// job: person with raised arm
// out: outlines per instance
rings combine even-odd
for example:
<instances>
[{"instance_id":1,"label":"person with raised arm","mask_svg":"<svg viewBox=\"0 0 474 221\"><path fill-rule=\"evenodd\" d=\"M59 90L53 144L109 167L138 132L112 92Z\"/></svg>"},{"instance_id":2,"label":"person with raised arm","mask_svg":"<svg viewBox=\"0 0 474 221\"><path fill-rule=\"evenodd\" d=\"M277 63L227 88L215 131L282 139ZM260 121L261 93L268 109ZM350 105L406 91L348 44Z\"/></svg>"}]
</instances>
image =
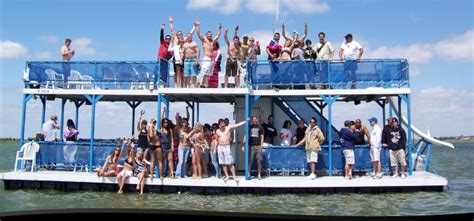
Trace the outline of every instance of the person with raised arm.
<instances>
[{"instance_id":1,"label":"person with raised arm","mask_svg":"<svg viewBox=\"0 0 474 221\"><path fill-rule=\"evenodd\" d=\"M199 64L200 50L198 45L192 38L192 33L188 33L186 36L186 40L182 47L182 53L184 56L184 87L188 88L191 87L191 83L195 88L196 84L196 78ZM196 21L195 20L195 28L199 23L200 22Z\"/></svg>"},{"instance_id":2,"label":"person with raised arm","mask_svg":"<svg viewBox=\"0 0 474 221\"><path fill-rule=\"evenodd\" d=\"M174 21L173 17L169 17L169 23L170 27L172 40L170 46L168 50L173 52L174 59L173 63L174 73L174 82L175 87L183 87L184 80L183 71L184 68L183 63L183 53L182 49L185 41L183 35L184 34L180 31L174 32ZM194 25L190 33L192 36L195 30L195 26Z\"/></svg>"},{"instance_id":3,"label":"person with raised arm","mask_svg":"<svg viewBox=\"0 0 474 221\"><path fill-rule=\"evenodd\" d=\"M234 164L234 160L232 155L230 142L231 132L234 129L244 125L247 121L243 121L237 124L226 126L224 119L219 119L219 130L216 131L218 146L218 155L219 163L222 167L225 176L225 180L229 180L228 170L230 166L230 168L232 175L235 181L238 182L238 178L236 176Z\"/></svg>"},{"instance_id":4,"label":"person with raised arm","mask_svg":"<svg viewBox=\"0 0 474 221\"><path fill-rule=\"evenodd\" d=\"M127 155L124 160L124 166L122 170L117 176L117 183L119 187L119 189L117 193L122 194L123 192L123 188L127 179L131 177L133 174L134 164L135 158L134 143L129 140L123 140L124 144L128 145L127 151Z\"/></svg>"},{"instance_id":5,"label":"person with raised arm","mask_svg":"<svg viewBox=\"0 0 474 221\"><path fill-rule=\"evenodd\" d=\"M224 38L228 48L227 49L226 71L225 77L224 80L224 87L227 88L229 76L233 76L235 80L235 86L236 88L240 88L240 76L238 72L238 62L240 58L241 50L239 37L234 35L233 39L233 43L231 44L228 37L228 29L226 29L224 34Z\"/></svg>"},{"instance_id":6,"label":"person with raised arm","mask_svg":"<svg viewBox=\"0 0 474 221\"><path fill-rule=\"evenodd\" d=\"M113 153L107 157L102 168L97 168L96 171L98 174L98 176L103 176L108 177L117 175L116 170L118 165L118 161L121 159L122 155L125 145L129 142L128 140L124 140L122 144L121 150L119 147L115 147Z\"/></svg>"},{"instance_id":7,"label":"person with raised arm","mask_svg":"<svg viewBox=\"0 0 474 221\"><path fill-rule=\"evenodd\" d=\"M295 40L299 42L298 44L300 45L304 45L306 37L307 37L307 31L308 27L307 22L305 22L304 31L304 33L302 37L300 39L298 32L294 31L293 33L293 37L291 38L286 36L285 31L285 26L283 21L282 23L282 34L285 40L288 41L290 40L293 41Z\"/></svg>"},{"instance_id":8,"label":"person with raised arm","mask_svg":"<svg viewBox=\"0 0 474 221\"><path fill-rule=\"evenodd\" d=\"M210 77L213 73L213 68L214 64L212 58L214 46L217 41L218 43L218 40L221 34L222 25L220 24L219 23L217 34L217 36L213 37L211 31L207 31L205 37L201 34L200 25L200 21L196 21L197 34L202 43L203 51L203 57L201 65L201 71L200 76L201 74L203 78L201 86L204 87L208 87L209 75ZM199 82L198 85L199 87Z\"/></svg>"},{"instance_id":9,"label":"person with raised arm","mask_svg":"<svg viewBox=\"0 0 474 221\"><path fill-rule=\"evenodd\" d=\"M163 154L161 146L161 141L156 130L157 119L152 119L151 118L150 123L148 130L148 139L150 146L151 161L150 172L150 178L153 179L154 177L154 170L155 162L157 159L158 163L159 175L161 180L163 180L164 179L163 174Z\"/></svg>"}]
</instances>

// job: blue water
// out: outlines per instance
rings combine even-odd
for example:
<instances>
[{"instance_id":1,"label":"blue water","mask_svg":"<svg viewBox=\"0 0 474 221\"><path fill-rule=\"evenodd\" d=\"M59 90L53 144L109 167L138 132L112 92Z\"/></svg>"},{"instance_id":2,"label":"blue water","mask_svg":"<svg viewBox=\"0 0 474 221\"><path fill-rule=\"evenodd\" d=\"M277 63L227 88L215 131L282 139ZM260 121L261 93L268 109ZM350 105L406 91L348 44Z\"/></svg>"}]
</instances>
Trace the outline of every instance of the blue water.
<instances>
[{"instance_id":1,"label":"blue water","mask_svg":"<svg viewBox=\"0 0 474 221\"><path fill-rule=\"evenodd\" d=\"M20 211L42 209L65 208L154 208L159 209L213 211L261 213L280 214L312 215L345 215L378 216L419 215L452 214L457 213L474 213L474 176L472 171L474 155L474 143L462 143L456 144L456 149L452 150L435 146L432 150L431 164L435 166L438 174L448 178L450 188L444 192L389 193L385 194L353 194L305 195L297 194L254 195L250 194L236 195L202 195L190 193L174 194L158 194L150 193L140 196L135 193L129 193L118 195L112 192L99 192L85 191L68 193L50 190L13 190L5 191L2 182L0 186L0 212L9 211ZM0 145L0 171L9 171L12 167L17 145Z\"/></svg>"}]
</instances>

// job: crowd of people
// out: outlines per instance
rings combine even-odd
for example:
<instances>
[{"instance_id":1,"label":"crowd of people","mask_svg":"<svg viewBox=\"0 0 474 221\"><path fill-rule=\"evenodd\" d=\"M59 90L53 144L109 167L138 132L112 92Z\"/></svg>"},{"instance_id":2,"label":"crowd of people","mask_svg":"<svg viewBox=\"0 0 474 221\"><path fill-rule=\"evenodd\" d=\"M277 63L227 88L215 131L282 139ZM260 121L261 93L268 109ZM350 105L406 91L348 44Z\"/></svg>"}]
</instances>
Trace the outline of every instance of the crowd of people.
<instances>
[{"instance_id":1,"label":"crowd of people","mask_svg":"<svg viewBox=\"0 0 474 221\"><path fill-rule=\"evenodd\" d=\"M187 88L194 87L219 88L219 74L223 57L220 48L219 39L222 33L222 24L218 25L215 37L211 31L207 31L204 36L201 32L201 22L196 20L191 30L184 35L182 31L174 31L174 20L171 16L169 20L170 34L165 36L165 24L161 24L160 35L160 43L157 55L157 59L164 59L172 64L174 71L174 87ZM281 27L281 35L277 31L265 49L269 62L282 62L294 60L310 60L333 61L335 49L332 44L326 40L326 34L320 31L318 35L318 43L314 44L308 37L308 23L304 24L304 32L302 36L295 30L290 37L286 35L284 21ZM234 77L234 84L237 89L241 86L240 78L246 75L246 61L255 61L261 53L260 44L253 36L244 35L241 40L238 34L239 26L235 26L232 40L228 35L229 29L224 29L224 41L227 47L224 73L224 82L223 87L227 88L229 84L229 77ZM353 39L352 34L347 34L339 49L339 59L344 61L344 67L350 80L354 81L351 88L355 88L355 73L357 69L357 63L361 58L364 51L361 45ZM71 71L69 62L75 54L75 50L71 49L71 39L65 39L65 45L61 48L65 86ZM193 39L193 33L197 33L200 44ZM283 45L279 45L281 36L285 39Z\"/></svg>"}]
</instances>

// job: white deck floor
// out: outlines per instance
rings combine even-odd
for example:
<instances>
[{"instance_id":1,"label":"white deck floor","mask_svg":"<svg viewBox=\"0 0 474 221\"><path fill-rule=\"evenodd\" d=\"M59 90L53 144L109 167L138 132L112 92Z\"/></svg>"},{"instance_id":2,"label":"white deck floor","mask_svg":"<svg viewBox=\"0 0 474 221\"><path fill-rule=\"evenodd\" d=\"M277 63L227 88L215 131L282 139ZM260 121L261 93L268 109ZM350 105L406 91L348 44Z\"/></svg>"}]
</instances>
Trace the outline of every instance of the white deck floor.
<instances>
[{"instance_id":1,"label":"white deck floor","mask_svg":"<svg viewBox=\"0 0 474 221\"><path fill-rule=\"evenodd\" d=\"M340 176L325 176L312 180L302 176L272 176L259 180L255 179L247 181L243 177L239 177L239 182L232 180L225 181L214 177L197 180L191 178L175 179L165 178L162 183L160 179L156 178L152 180L148 178L145 185L181 186L194 187L230 187L253 188L349 188L372 187L376 188L385 187L400 187L447 186L448 182L446 178L427 172L414 172L413 175L404 179L385 176L381 179L373 179L367 176L357 177L352 180L347 180ZM105 184L112 184L116 182L116 177L98 177L96 173L82 172L50 171L42 171L38 172L14 172L0 173L0 180L35 181L70 182ZM137 184L137 178L132 176L127 183L130 184Z\"/></svg>"}]
</instances>

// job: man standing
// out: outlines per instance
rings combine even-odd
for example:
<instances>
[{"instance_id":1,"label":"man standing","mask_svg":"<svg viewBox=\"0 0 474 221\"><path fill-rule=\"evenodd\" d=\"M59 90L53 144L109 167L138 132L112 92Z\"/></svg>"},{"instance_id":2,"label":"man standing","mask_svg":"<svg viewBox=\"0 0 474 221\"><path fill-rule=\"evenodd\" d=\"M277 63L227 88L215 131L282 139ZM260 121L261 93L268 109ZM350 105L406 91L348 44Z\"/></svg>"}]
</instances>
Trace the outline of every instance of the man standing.
<instances>
[{"instance_id":1,"label":"man standing","mask_svg":"<svg viewBox=\"0 0 474 221\"><path fill-rule=\"evenodd\" d=\"M309 178L312 180L316 178L316 172L315 174L316 165L318 161L318 154L321 150L321 149L320 145L324 142L325 138L323 134L317 125L317 120L313 116L310 120L310 126L306 131L304 138L299 142L295 145L298 146L305 145L305 147L307 155L307 162L310 163L311 175L310 173Z\"/></svg>"},{"instance_id":2,"label":"man standing","mask_svg":"<svg viewBox=\"0 0 474 221\"><path fill-rule=\"evenodd\" d=\"M62 46L61 51L63 61L62 66L64 78L64 84L63 88L66 89L67 87L67 83L71 68L69 62L75 54L75 50L72 50L70 47L71 43L72 43L71 39L65 39L65 44Z\"/></svg>"},{"instance_id":3,"label":"man standing","mask_svg":"<svg viewBox=\"0 0 474 221\"><path fill-rule=\"evenodd\" d=\"M269 115L267 119L268 119L267 123L263 122L263 120L261 120L261 122L261 124L264 130L264 141L265 145L275 145L276 138L278 134L276 129L273 125L274 119L273 115ZM261 110L260 115L260 119L261 119L265 111Z\"/></svg>"},{"instance_id":4,"label":"man standing","mask_svg":"<svg viewBox=\"0 0 474 221\"><path fill-rule=\"evenodd\" d=\"M219 125L220 129L216 131L218 145L217 148L218 152L219 164L221 165L225 175L225 180L229 180L228 171L229 166L233 177L236 182L238 181L235 171L234 161L230 147L230 143L231 131L235 128L239 127L245 124L246 121L243 121L237 124L233 125L226 126L224 119L219 119Z\"/></svg>"},{"instance_id":5,"label":"man standing","mask_svg":"<svg viewBox=\"0 0 474 221\"><path fill-rule=\"evenodd\" d=\"M369 130L363 125L362 124L360 119L356 119L355 124L356 131L357 135L357 137L355 141L355 145L365 145L366 143L364 137L365 136L367 137L367 141L370 141L370 137ZM370 143L369 144L370 146Z\"/></svg>"},{"instance_id":6,"label":"man standing","mask_svg":"<svg viewBox=\"0 0 474 221\"><path fill-rule=\"evenodd\" d=\"M344 69L347 74L348 79L352 81L352 89L356 88L356 80L357 63L361 61L360 60L364 51L362 47L358 42L353 40L353 38L352 34L348 34L345 36L345 40L341 45L339 56L341 60L345 60L344 65Z\"/></svg>"},{"instance_id":7,"label":"man standing","mask_svg":"<svg viewBox=\"0 0 474 221\"><path fill-rule=\"evenodd\" d=\"M382 178L381 167L381 163L380 156L382 144L382 131L380 127L377 123L377 118L373 117L371 117L368 121L373 128L372 132L371 132L369 141L370 149L370 154L373 167L373 171L370 176L374 178L378 178L378 179Z\"/></svg>"},{"instance_id":8,"label":"man standing","mask_svg":"<svg viewBox=\"0 0 474 221\"><path fill-rule=\"evenodd\" d=\"M252 168L253 161L256 157L257 163L258 178L260 181L261 177L261 170L262 166L261 162L263 159L262 153L263 141L264 141L263 130L259 125L259 121L257 117L253 116L251 121L251 125L249 127L249 147L250 153L248 170L251 171L251 166ZM242 147L242 151L245 151L245 143L246 139L244 137L244 142ZM249 176L250 174L251 172L249 172Z\"/></svg>"},{"instance_id":9,"label":"man standing","mask_svg":"<svg viewBox=\"0 0 474 221\"><path fill-rule=\"evenodd\" d=\"M295 135L293 139L295 139L295 142L293 143L299 143L305 136L305 135L307 128L303 120L299 120L298 123L298 127L297 127Z\"/></svg>"},{"instance_id":10,"label":"man standing","mask_svg":"<svg viewBox=\"0 0 474 221\"><path fill-rule=\"evenodd\" d=\"M307 60L315 60L317 57L317 53L315 49L312 45L312 41L309 39L308 39L305 41L306 47L304 50L304 58Z\"/></svg>"},{"instance_id":11,"label":"man standing","mask_svg":"<svg viewBox=\"0 0 474 221\"><path fill-rule=\"evenodd\" d=\"M274 38L270 42L266 48L266 51L268 55L268 60L272 61L277 60L278 60L280 55L281 49L281 45L279 45L280 35L278 32L274 34Z\"/></svg>"},{"instance_id":12,"label":"man standing","mask_svg":"<svg viewBox=\"0 0 474 221\"><path fill-rule=\"evenodd\" d=\"M186 88L191 87L191 82L195 87L196 83L197 67L199 65L199 61L200 51L198 44L192 39L192 35L193 34L189 33L186 36L186 42L184 43L182 48L184 56L184 75L185 79L184 86ZM195 22L195 27L197 23L198 22Z\"/></svg>"},{"instance_id":13,"label":"man standing","mask_svg":"<svg viewBox=\"0 0 474 221\"><path fill-rule=\"evenodd\" d=\"M225 76L224 83L225 88L227 88L229 76L233 76L235 80L234 80L236 88L240 88L240 76L238 72L239 65L238 62L240 58L241 52L240 41L238 36L234 36L233 39L233 43L231 44L228 38L228 29L226 29L225 32L224 38L228 48L227 51L226 72Z\"/></svg>"},{"instance_id":14,"label":"man standing","mask_svg":"<svg viewBox=\"0 0 474 221\"><path fill-rule=\"evenodd\" d=\"M406 139L406 134L402 127L399 126L397 118L392 118L392 126L388 132L389 136L382 142L384 147L389 147L391 165L394 169L394 175L391 177L398 177L398 164L400 161L401 171L401 177L402 179L406 178L405 170L406 164L405 153L406 143L407 137Z\"/></svg>"},{"instance_id":15,"label":"man standing","mask_svg":"<svg viewBox=\"0 0 474 221\"><path fill-rule=\"evenodd\" d=\"M58 119L56 115L52 115L49 120L42 125L42 132L44 136L44 141L51 142L55 142L56 140L56 135L59 128L60 130L60 127L57 121L58 121Z\"/></svg>"},{"instance_id":16,"label":"man standing","mask_svg":"<svg viewBox=\"0 0 474 221\"><path fill-rule=\"evenodd\" d=\"M340 139L341 145L343 149L343 154L345 158L345 178L350 180L354 177L352 177L352 172L353 166L355 163L354 146L354 142L357 136L355 132L355 123L352 121L346 120L344 123L345 128L340 129Z\"/></svg>"},{"instance_id":17,"label":"man standing","mask_svg":"<svg viewBox=\"0 0 474 221\"><path fill-rule=\"evenodd\" d=\"M210 77L213 73L213 68L214 64L212 60L212 58L214 46L218 40L221 34L222 25L220 24L219 23L217 34L217 36L213 38L212 36L212 32L210 31L207 32L205 38L202 34L201 36L200 27L200 22L196 21L197 32L198 36L202 43L204 57L203 55L203 61L201 65L201 71L200 76L201 74L203 78L202 83L202 87L208 87L209 75ZM199 88L199 84L198 82L198 86Z\"/></svg>"}]
</instances>

